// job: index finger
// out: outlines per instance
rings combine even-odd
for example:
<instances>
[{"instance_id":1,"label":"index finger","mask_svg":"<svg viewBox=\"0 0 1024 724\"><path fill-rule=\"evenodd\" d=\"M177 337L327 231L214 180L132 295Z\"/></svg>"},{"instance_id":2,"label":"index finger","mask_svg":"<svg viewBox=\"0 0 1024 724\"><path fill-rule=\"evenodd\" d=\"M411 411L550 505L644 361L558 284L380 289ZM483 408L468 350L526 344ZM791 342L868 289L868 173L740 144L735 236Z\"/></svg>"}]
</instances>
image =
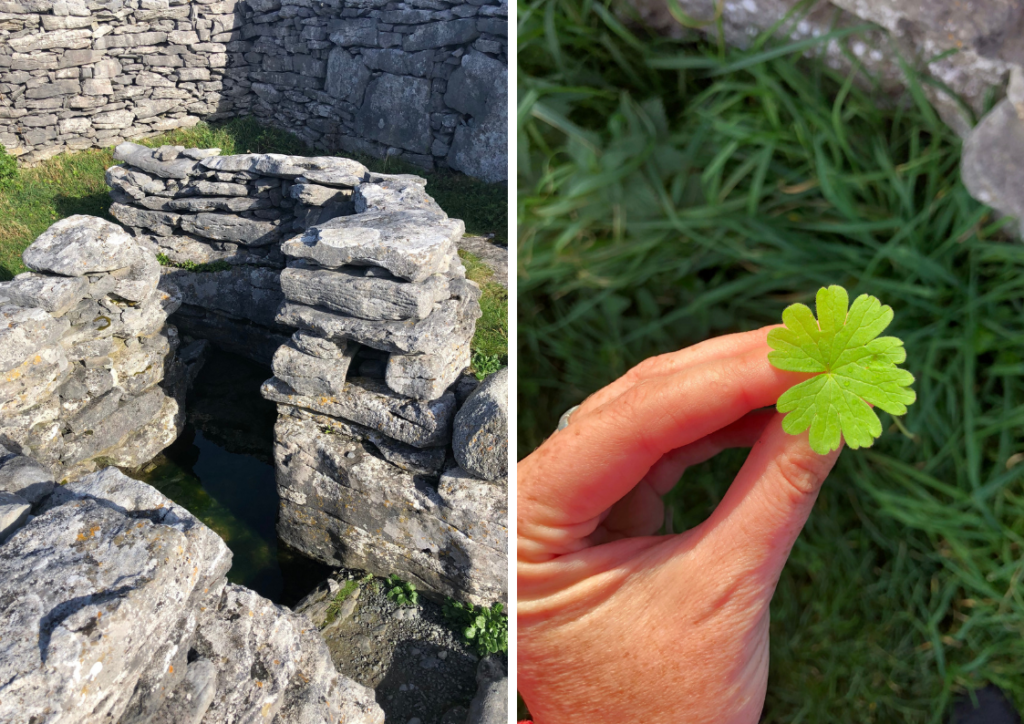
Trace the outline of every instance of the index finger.
<instances>
[{"instance_id":1,"label":"index finger","mask_svg":"<svg viewBox=\"0 0 1024 724\"><path fill-rule=\"evenodd\" d=\"M774 404L783 392L811 375L777 370L768 363L767 355L770 350L766 342L725 357L703 361L668 375L646 379L584 415L544 443L518 465L518 507L521 531L528 536L529 526L583 528L632 489L664 454L696 441L732 423L753 410Z\"/></svg>"}]
</instances>

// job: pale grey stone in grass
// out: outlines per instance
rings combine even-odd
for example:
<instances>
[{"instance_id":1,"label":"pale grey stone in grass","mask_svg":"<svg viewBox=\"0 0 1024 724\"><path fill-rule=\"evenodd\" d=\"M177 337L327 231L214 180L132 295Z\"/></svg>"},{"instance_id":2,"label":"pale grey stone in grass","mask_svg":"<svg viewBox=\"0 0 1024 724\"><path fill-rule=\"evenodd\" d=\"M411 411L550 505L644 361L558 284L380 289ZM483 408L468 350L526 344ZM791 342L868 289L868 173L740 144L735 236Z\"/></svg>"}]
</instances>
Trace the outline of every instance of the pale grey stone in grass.
<instances>
[{"instance_id":1,"label":"pale grey stone in grass","mask_svg":"<svg viewBox=\"0 0 1024 724\"><path fill-rule=\"evenodd\" d=\"M82 276L88 273L114 270L128 266L134 258L135 245L130 236L119 227L100 218L82 215L75 215L54 223L24 251L22 257L26 265L35 271L50 272L67 276Z\"/></svg>"},{"instance_id":2,"label":"pale grey stone in grass","mask_svg":"<svg viewBox=\"0 0 1024 724\"><path fill-rule=\"evenodd\" d=\"M437 274L417 283L365 276L360 268L344 267L334 270L318 268L305 268L300 260L281 272L281 289L287 299L312 306L322 306L341 313L369 320L390 320L423 319L433 310L435 303L449 297L448 280L444 275Z\"/></svg>"},{"instance_id":3,"label":"pale grey stone in grass","mask_svg":"<svg viewBox=\"0 0 1024 724\"><path fill-rule=\"evenodd\" d=\"M303 353L296 345L288 344L280 347L274 355L271 366L275 376L283 381L300 395L315 397L340 395L344 392L346 376L352 359L355 353L355 348L347 350L345 354L339 358L327 359Z\"/></svg>"},{"instance_id":4,"label":"pale grey stone in grass","mask_svg":"<svg viewBox=\"0 0 1024 724\"><path fill-rule=\"evenodd\" d=\"M379 350L404 354L419 353L434 354L473 337L476 321L481 315L479 304L480 289L474 283L458 279L448 283L453 298L438 303L433 311L424 319L416 321L372 321L340 316L329 310L286 301L278 312L277 321L285 325L309 330L328 338L346 338Z\"/></svg>"},{"instance_id":5,"label":"pale grey stone in grass","mask_svg":"<svg viewBox=\"0 0 1024 724\"><path fill-rule=\"evenodd\" d=\"M453 435L453 449L456 459L463 468L473 475L489 480L506 479L508 472L508 368L506 367L491 375L472 393L455 417Z\"/></svg>"},{"instance_id":6,"label":"pale grey stone in grass","mask_svg":"<svg viewBox=\"0 0 1024 724\"><path fill-rule=\"evenodd\" d=\"M37 307L60 317L88 295L89 281L83 277L61 277L27 273L18 275L14 280L7 282L0 282L0 295L6 296L11 303L24 307Z\"/></svg>"},{"instance_id":7,"label":"pale grey stone in grass","mask_svg":"<svg viewBox=\"0 0 1024 724\"><path fill-rule=\"evenodd\" d=\"M180 220L180 227L185 231L205 238L235 242L250 246L263 246L274 243L280 238L281 221L269 221L241 218L230 214L200 213L194 216L183 216Z\"/></svg>"},{"instance_id":8,"label":"pale grey stone in grass","mask_svg":"<svg viewBox=\"0 0 1024 724\"><path fill-rule=\"evenodd\" d=\"M1024 165L1020 161L1024 148L1024 114L1019 114L1012 102L1008 99L1000 102L982 119L969 135L964 145L961 163L961 172L965 186L974 198L1004 214L1016 217L1018 221L1018 234L1024 236Z\"/></svg>"},{"instance_id":9,"label":"pale grey stone in grass","mask_svg":"<svg viewBox=\"0 0 1024 724\"><path fill-rule=\"evenodd\" d=\"M118 203L113 203L110 208L111 214L122 223L127 226L135 228L144 228L159 236L171 236L176 228L182 220L182 216L176 213L141 209L129 205Z\"/></svg>"},{"instance_id":10,"label":"pale grey stone in grass","mask_svg":"<svg viewBox=\"0 0 1024 724\"><path fill-rule=\"evenodd\" d=\"M450 428L455 411L454 396L448 394L437 400L429 402L410 400L394 393L380 381L367 378L356 378L348 380L342 393L332 396L309 397L297 394L283 381L271 377L261 388L261 393L266 399L304 408L360 424L382 433L396 440L418 447L433 447L446 444L450 439Z\"/></svg>"},{"instance_id":11,"label":"pale grey stone in grass","mask_svg":"<svg viewBox=\"0 0 1024 724\"><path fill-rule=\"evenodd\" d=\"M18 455L0 445L0 491L17 495L34 505L52 491L55 484L49 471L30 457Z\"/></svg>"},{"instance_id":12,"label":"pale grey stone in grass","mask_svg":"<svg viewBox=\"0 0 1024 724\"><path fill-rule=\"evenodd\" d=\"M0 491L0 543L4 542L19 528L24 524L33 506L27 500L18 495L7 492Z\"/></svg>"},{"instance_id":13,"label":"pale grey stone in grass","mask_svg":"<svg viewBox=\"0 0 1024 724\"><path fill-rule=\"evenodd\" d=\"M309 259L324 267L339 267L349 264L381 266L397 276L415 282L422 282L434 274L444 271L455 244L464 232L465 226L461 220L449 219L428 212L412 211L367 211L351 216L339 217L308 230L301 236L290 239L282 244L282 252L288 256Z\"/></svg>"},{"instance_id":14,"label":"pale grey stone in grass","mask_svg":"<svg viewBox=\"0 0 1024 724\"><path fill-rule=\"evenodd\" d=\"M392 390L415 399L426 400L435 399L443 395L469 365L471 360L471 340L455 341L450 347L438 353L407 355L392 353L388 359L385 376L386 383Z\"/></svg>"},{"instance_id":15,"label":"pale grey stone in grass","mask_svg":"<svg viewBox=\"0 0 1024 724\"><path fill-rule=\"evenodd\" d=\"M114 155L115 159L122 161L141 170L162 178L185 179L193 175L201 162L186 157L166 162L158 160L154 150L134 143L126 142L116 146Z\"/></svg>"},{"instance_id":16,"label":"pale grey stone in grass","mask_svg":"<svg viewBox=\"0 0 1024 724\"><path fill-rule=\"evenodd\" d=\"M69 327L69 323L62 319L56 319L41 308L26 308L9 304L0 307L0 373L5 373L18 367L39 350L56 342Z\"/></svg>"}]
</instances>

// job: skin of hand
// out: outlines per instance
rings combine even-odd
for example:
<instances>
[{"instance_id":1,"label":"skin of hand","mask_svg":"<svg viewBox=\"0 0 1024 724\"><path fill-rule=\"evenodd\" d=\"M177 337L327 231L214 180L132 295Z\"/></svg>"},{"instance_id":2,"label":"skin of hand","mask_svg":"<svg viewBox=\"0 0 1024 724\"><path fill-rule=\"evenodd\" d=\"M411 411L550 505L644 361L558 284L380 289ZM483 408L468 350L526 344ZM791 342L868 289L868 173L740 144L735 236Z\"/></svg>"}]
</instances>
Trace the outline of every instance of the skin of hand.
<instances>
[{"instance_id":1,"label":"skin of hand","mask_svg":"<svg viewBox=\"0 0 1024 724\"><path fill-rule=\"evenodd\" d=\"M518 464L517 613L518 686L536 724L698 724L753 724L759 720L766 692L769 657L769 604L785 562L840 451L821 457L810 449L806 434L791 437L781 430L782 415L768 409L784 391L812 375L780 371L769 365L766 329L716 338L677 352L649 359L586 400L572 416L569 424ZM676 535L655 535L665 521L662 499L687 467L704 461L729 447L751 447L747 460L712 515L697 527Z\"/></svg>"}]
</instances>

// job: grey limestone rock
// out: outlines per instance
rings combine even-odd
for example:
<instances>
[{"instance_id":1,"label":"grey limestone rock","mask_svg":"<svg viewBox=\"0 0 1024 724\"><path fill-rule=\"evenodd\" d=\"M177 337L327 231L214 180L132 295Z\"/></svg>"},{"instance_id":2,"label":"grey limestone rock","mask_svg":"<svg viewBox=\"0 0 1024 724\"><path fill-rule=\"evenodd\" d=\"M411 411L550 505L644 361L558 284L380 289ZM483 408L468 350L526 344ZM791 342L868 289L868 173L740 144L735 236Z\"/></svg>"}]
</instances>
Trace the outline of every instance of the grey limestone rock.
<instances>
[{"instance_id":1,"label":"grey limestone rock","mask_svg":"<svg viewBox=\"0 0 1024 724\"><path fill-rule=\"evenodd\" d=\"M173 179L185 179L194 173L199 162L192 158L176 156L172 159L162 160L169 155L161 149L152 149L129 142L125 142L115 147L114 158L140 170L162 178Z\"/></svg>"},{"instance_id":2,"label":"grey limestone rock","mask_svg":"<svg viewBox=\"0 0 1024 724\"><path fill-rule=\"evenodd\" d=\"M291 197L299 202L309 206L323 206L329 203L344 203L350 201L351 193L345 190L308 183L302 183L297 181L290 190Z\"/></svg>"},{"instance_id":3,"label":"grey limestone rock","mask_svg":"<svg viewBox=\"0 0 1024 724\"><path fill-rule=\"evenodd\" d=\"M142 209L116 202L110 206L110 213L124 225L134 229L148 229L154 234L161 236L171 236L183 218L178 213Z\"/></svg>"},{"instance_id":4,"label":"grey limestone rock","mask_svg":"<svg viewBox=\"0 0 1024 724\"><path fill-rule=\"evenodd\" d=\"M280 273L276 270L257 266L240 265L227 270L210 272L196 272L185 269L163 268L161 282L171 284L181 293L182 303L201 308L219 311L240 319L246 319L267 327L276 327L275 316L284 297L281 291Z\"/></svg>"},{"instance_id":5,"label":"grey limestone rock","mask_svg":"<svg viewBox=\"0 0 1024 724\"><path fill-rule=\"evenodd\" d=\"M443 395L469 365L471 360L471 349L470 340L454 340L450 346L434 354L414 354L406 355L394 353L389 355L385 377L388 387L399 393L416 399L425 400L435 399Z\"/></svg>"},{"instance_id":6,"label":"grey limestone rock","mask_svg":"<svg viewBox=\"0 0 1024 724\"><path fill-rule=\"evenodd\" d=\"M436 302L446 299L449 295L447 278L440 274L433 275L422 282L416 283L400 280L363 276L366 268L344 267L334 270L310 268L300 262L282 271L280 281L285 298L308 305L321 306L334 311L368 320L393 320L422 319L431 312Z\"/></svg>"},{"instance_id":7,"label":"grey limestone rock","mask_svg":"<svg viewBox=\"0 0 1024 724\"><path fill-rule=\"evenodd\" d=\"M465 724L505 724L508 720L508 682L507 671L497 655L492 655L482 658L478 665L477 672L478 690L471 703Z\"/></svg>"},{"instance_id":8,"label":"grey limestone rock","mask_svg":"<svg viewBox=\"0 0 1024 724\"><path fill-rule=\"evenodd\" d=\"M276 242L281 236L280 222L241 218L232 214L216 213L200 213L193 216L181 216L180 225L183 230L198 236L210 239L235 242L249 246L264 246Z\"/></svg>"},{"instance_id":9,"label":"grey limestone rock","mask_svg":"<svg viewBox=\"0 0 1024 724\"><path fill-rule=\"evenodd\" d=\"M0 543L4 542L19 528L25 523L32 507L28 501L20 496L9 492L0 491Z\"/></svg>"},{"instance_id":10,"label":"grey limestone rock","mask_svg":"<svg viewBox=\"0 0 1024 724\"><path fill-rule=\"evenodd\" d=\"M471 394L456 416L453 434L453 448L456 459L464 469L475 476L489 480L507 479L508 469L508 367L491 375Z\"/></svg>"},{"instance_id":11,"label":"grey limestone rock","mask_svg":"<svg viewBox=\"0 0 1024 724\"><path fill-rule=\"evenodd\" d=\"M361 182L367 173L365 166L350 159L330 157L302 157L277 154L245 154L243 155L215 157L204 159L200 162L204 167L216 171L228 171L232 172L245 171L289 179L295 179L302 176L316 183L351 187Z\"/></svg>"},{"instance_id":12,"label":"grey limestone rock","mask_svg":"<svg viewBox=\"0 0 1024 724\"><path fill-rule=\"evenodd\" d=\"M289 256L309 259L324 267L338 267L348 264L381 266L396 276L415 282L422 282L432 275L445 270L449 258L454 251L454 243L464 234L465 226L461 220L438 218L435 213L416 211L367 211L351 216L343 216L307 230L302 236L290 239L282 244L282 252Z\"/></svg>"},{"instance_id":13,"label":"grey limestone rock","mask_svg":"<svg viewBox=\"0 0 1024 724\"><path fill-rule=\"evenodd\" d=\"M325 90L331 97L341 99L358 106L362 105L365 90L370 78L370 71L360 58L342 47L332 49L328 58L325 85Z\"/></svg>"},{"instance_id":14,"label":"grey limestone rock","mask_svg":"<svg viewBox=\"0 0 1024 724\"><path fill-rule=\"evenodd\" d=\"M972 131L964 144L961 162L961 173L965 186L976 199L1004 214L1016 217L1020 234L1024 236L1024 133L1024 113L1018 111L1008 98L1002 101L991 110Z\"/></svg>"},{"instance_id":15,"label":"grey limestone rock","mask_svg":"<svg viewBox=\"0 0 1024 724\"><path fill-rule=\"evenodd\" d=\"M55 485L51 474L41 465L29 457L18 455L0 445L0 491L17 495L32 504L37 503L51 492Z\"/></svg>"},{"instance_id":16,"label":"grey limestone rock","mask_svg":"<svg viewBox=\"0 0 1024 724\"><path fill-rule=\"evenodd\" d=\"M276 402L303 408L366 426L396 440L420 448L444 445L450 441L451 423L455 413L454 396L448 393L437 400L426 402L407 399L393 392L380 381L368 378L353 378L348 380L340 395L314 397L299 395L284 382L272 377L260 388L264 398Z\"/></svg>"},{"instance_id":17,"label":"grey limestone rock","mask_svg":"<svg viewBox=\"0 0 1024 724\"><path fill-rule=\"evenodd\" d=\"M16 415L35 406L42 400L50 396L64 381L70 373L70 364L62 348L58 344L38 348L20 364L5 371L0 379L0 418Z\"/></svg>"},{"instance_id":18,"label":"grey limestone rock","mask_svg":"<svg viewBox=\"0 0 1024 724\"><path fill-rule=\"evenodd\" d=\"M38 350L52 344L59 339L69 326L67 321L57 319L39 308L25 308L13 305L2 305L0 309L0 371L5 373L20 366L26 359Z\"/></svg>"},{"instance_id":19,"label":"grey limestone rock","mask_svg":"<svg viewBox=\"0 0 1024 724\"><path fill-rule=\"evenodd\" d=\"M411 52L426 49L465 44L477 38L480 34L477 28L475 20L467 18L430 23L421 26L411 35L406 38L403 43L404 50Z\"/></svg>"},{"instance_id":20,"label":"grey limestone rock","mask_svg":"<svg viewBox=\"0 0 1024 724\"><path fill-rule=\"evenodd\" d=\"M117 281L112 293L122 299L132 302L140 302L150 297L159 284L161 267L154 254L150 250L136 245L133 259L130 265L123 269L114 271L110 275Z\"/></svg>"},{"instance_id":21,"label":"grey limestone rock","mask_svg":"<svg viewBox=\"0 0 1024 724\"><path fill-rule=\"evenodd\" d=\"M355 128L358 135L392 146L423 154L429 153L433 138L430 122L429 109L432 82L423 78L382 73L367 84L363 104L355 118Z\"/></svg>"},{"instance_id":22,"label":"grey limestone rock","mask_svg":"<svg viewBox=\"0 0 1024 724\"><path fill-rule=\"evenodd\" d=\"M0 293L8 298L11 303L24 307L38 307L56 316L61 316L88 295L89 281L83 277L62 277L25 273L8 282L0 282Z\"/></svg>"},{"instance_id":23,"label":"grey limestone rock","mask_svg":"<svg viewBox=\"0 0 1024 724\"><path fill-rule=\"evenodd\" d=\"M346 338L379 350L404 354L436 354L472 338L476 321L482 314L479 305L479 288L471 282L457 278L448 283L453 296L449 299L439 302L428 316L420 320L388 321L372 321L340 316L324 308L307 306L288 301L282 304L276 320L282 324L312 331L326 338Z\"/></svg>"},{"instance_id":24,"label":"grey limestone rock","mask_svg":"<svg viewBox=\"0 0 1024 724\"><path fill-rule=\"evenodd\" d=\"M181 683L168 695L163 704L151 721L151 724L200 724L213 701L217 688L217 668L209 659L200 658L186 665L185 676Z\"/></svg>"},{"instance_id":25,"label":"grey limestone rock","mask_svg":"<svg viewBox=\"0 0 1024 724\"><path fill-rule=\"evenodd\" d=\"M75 215L54 223L23 252L23 260L29 268L39 272L49 272L65 276L83 276L88 273L110 271L129 266L134 259L135 245L130 236L119 227L100 218L82 215Z\"/></svg>"},{"instance_id":26,"label":"grey limestone rock","mask_svg":"<svg viewBox=\"0 0 1024 724\"><path fill-rule=\"evenodd\" d=\"M325 359L342 359L348 356L347 341L326 339L303 330L297 330L292 337L292 342L299 350L308 355Z\"/></svg>"},{"instance_id":27,"label":"grey limestone rock","mask_svg":"<svg viewBox=\"0 0 1024 724\"><path fill-rule=\"evenodd\" d=\"M460 467L456 466L445 470L441 476L437 488L438 495L445 502L441 514L442 519L474 539L498 551L508 552L508 487L499 482L487 481L471 475Z\"/></svg>"},{"instance_id":28,"label":"grey limestone rock","mask_svg":"<svg viewBox=\"0 0 1024 724\"><path fill-rule=\"evenodd\" d=\"M447 158L450 166L467 174L492 183L502 181L508 178L507 137L508 90L501 76L495 81L495 60L478 53L471 53L462 57L462 64L450 79L445 99L447 103L472 116L471 123L457 126Z\"/></svg>"},{"instance_id":29,"label":"grey limestone rock","mask_svg":"<svg viewBox=\"0 0 1024 724\"><path fill-rule=\"evenodd\" d=\"M324 358L303 353L296 345L283 345L275 352L272 362L272 369L275 376L284 382L300 395L311 397L334 396L344 393L346 376L352 359L355 353L354 345L339 357L333 358Z\"/></svg>"}]
</instances>

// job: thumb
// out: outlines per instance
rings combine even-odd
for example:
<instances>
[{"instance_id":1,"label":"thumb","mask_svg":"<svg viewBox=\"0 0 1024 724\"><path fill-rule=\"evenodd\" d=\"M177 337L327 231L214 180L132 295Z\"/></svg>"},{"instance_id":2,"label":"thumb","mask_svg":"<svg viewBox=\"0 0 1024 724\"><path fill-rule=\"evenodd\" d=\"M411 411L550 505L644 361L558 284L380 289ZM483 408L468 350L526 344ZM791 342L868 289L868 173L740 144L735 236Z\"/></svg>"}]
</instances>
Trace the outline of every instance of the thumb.
<instances>
[{"instance_id":1,"label":"thumb","mask_svg":"<svg viewBox=\"0 0 1024 724\"><path fill-rule=\"evenodd\" d=\"M797 436L786 434L781 425L783 414L777 414L767 426L722 501L705 524L704 534L711 550L718 551L730 560L730 568L761 582L773 592L791 549L809 516L823 482L834 466L842 448L825 455L819 455L811 450L806 433Z\"/></svg>"}]
</instances>

